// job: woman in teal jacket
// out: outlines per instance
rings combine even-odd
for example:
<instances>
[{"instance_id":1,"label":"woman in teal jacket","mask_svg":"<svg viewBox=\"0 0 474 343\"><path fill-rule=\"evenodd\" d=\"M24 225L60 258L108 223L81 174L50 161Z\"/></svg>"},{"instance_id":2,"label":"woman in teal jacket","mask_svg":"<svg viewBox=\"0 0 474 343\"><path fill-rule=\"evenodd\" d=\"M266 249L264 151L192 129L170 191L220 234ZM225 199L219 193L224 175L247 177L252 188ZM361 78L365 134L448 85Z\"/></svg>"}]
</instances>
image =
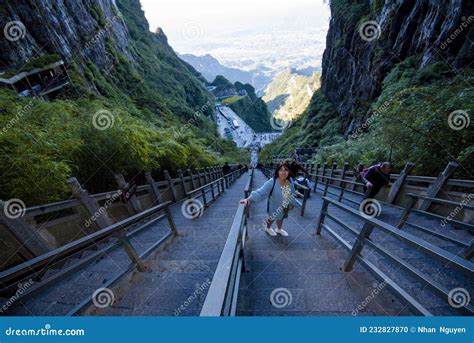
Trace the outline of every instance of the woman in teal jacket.
<instances>
[{"instance_id":1,"label":"woman in teal jacket","mask_svg":"<svg viewBox=\"0 0 474 343\"><path fill-rule=\"evenodd\" d=\"M282 229L283 221L288 215L288 211L295 206L299 206L299 204L296 200L296 192L292 181L290 177L290 170L289 165L285 162L278 165L275 171L274 177L265 182L264 185L257 190L253 191L249 197L240 201L240 203L246 205L253 201L260 201L267 198L267 213L269 217L266 222L266 232L271 236L275 236L279 234L283 236L288 236L288 233ZM273 231L272 226L274 220L277 222L277 229Z\"/></svg>"}]
</instances>

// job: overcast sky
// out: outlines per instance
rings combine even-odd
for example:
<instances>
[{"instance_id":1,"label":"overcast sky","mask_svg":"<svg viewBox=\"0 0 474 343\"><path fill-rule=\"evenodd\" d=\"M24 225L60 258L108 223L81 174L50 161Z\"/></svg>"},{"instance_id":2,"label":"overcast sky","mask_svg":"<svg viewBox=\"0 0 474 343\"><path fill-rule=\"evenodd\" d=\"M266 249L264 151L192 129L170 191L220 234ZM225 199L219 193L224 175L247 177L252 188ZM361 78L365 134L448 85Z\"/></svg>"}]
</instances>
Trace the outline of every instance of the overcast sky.
<instances>
[{"instance_id":1,"label":"overcast sky","mask_svg":"<svg viewBox=\"0 0 474 343\"><path fill-rule=\"evenodd\" d=\"M178 51L182 49L189 40L204 38L208 39L217 33L221 33L246 30L253 31L257 30L261 27L277 27L291 30L317 26L328 21L329 13L328 5L323 3L323 0L289 0L285 1L271 0L243 0L229 1L207 0L141 0L142 7L149 22L151 31L155 31L157 27L161 27L169 39L170 44Z\"/></svg>"}]
</instances>

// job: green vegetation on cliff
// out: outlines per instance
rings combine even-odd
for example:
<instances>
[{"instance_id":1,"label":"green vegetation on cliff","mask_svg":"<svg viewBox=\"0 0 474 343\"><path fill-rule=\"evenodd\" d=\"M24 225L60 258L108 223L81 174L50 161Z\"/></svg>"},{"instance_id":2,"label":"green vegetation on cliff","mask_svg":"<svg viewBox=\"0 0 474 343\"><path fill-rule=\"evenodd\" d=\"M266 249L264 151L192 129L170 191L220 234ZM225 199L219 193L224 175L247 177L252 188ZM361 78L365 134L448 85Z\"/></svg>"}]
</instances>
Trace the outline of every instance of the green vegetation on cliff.
<instances>
[{"instance_id":1,"label":"green vegetation on cliff","mask_svg":"<svg viewBox=\"0 0 474 343\"><path fill-rule=\"evenodd\" d=\"M332 105L320 91L316 92L302 118L280 138L263 149L261 155L263 159L269 159L273 154L292 154L295 148L308 146L321 147L316 156L314 162L340 162L347 161L353 166L359 163L369 164L388 159L391 147L393 152L392 159L398 169L402 168L406 162L411 161L416 164L414 173L429 175L436 175L448 160L457 160L461 165L459 177L471 177L469 171L474 168L474 161L472 157L474 150L474 134L472 126L465 126L474 112L472 100L474 96L474 72L468 69L463 75L454 74L448 66L442 63L433 64L418 70L415 58L409 58L395 67L384 80L381 94L371 106L365 123L359 128L354 128L353 133L346 138L342 135L341 124ZM460 111L450 116L455 111Z\"/></svg>"},{"instance_id":2,"label":"green vegetation on cliff","mask_svg":"<svg viewBox=\"0 0 474 343\"><path fill-rule=\"evenodd\" d=\"M341 142L332 145L320 144L326 147L319 151L315 161L348 161L353 165L361 162L367 164L388 159L391 147L393 151L392 159L400 170L406 162L411 161L416 164L415 173L430 175L436 175L449 160L457 160L460 164L459 176L471 177L470 172L474 167L472 155L474 151L474 131L471 126L466 126L474 112L472 100L474 96L474 73L471 69L462 75L454 75L448 66L438 62L418 71L416 67L415 59L410 58L393 69L384 81L382 93L376 102L371 106L369 120L358 130L354 130L347 140L341 137L334 139Z\"/></svg>"},{"instance_id":3,"label":"green vegetation on cliff","mask_svg":"<svg viewBox=\"0 0 474 343\"><path fill-rule=\"evenodd\" d=\"M265 90L265 94L262 99L267 103L269 111L277 118L289 121L297 119L304 112L308 105L315 90L319 89L320 83L320 72L315 72L310 76L299 74L298 71L288 70L277 75L267 87Z\"/></svg>"},{"instance_id":4,"label":"green vegetation on cliff","mask_svg":"<svg viewBox=\"0 0 474 343\"><path fill-rule=\"evenodd\" d=\"M257 132L269 132L274 131L271 125L270 118L270 114L268 110L267 105L261 98L256 95L255 90L250 84L243 84L237 81L234 85L237 91L243 90L247 91L247 95L241 99L232 103L228 106L234 111L251 127Z\"/></svg>"},{"instance_id":5,"label":"green vegetation on cliff","mask_svg":"<svg viewBox=\"0 0 474 343\"><path fill-rule=\"evenodd\" d=\"M221 163L225 160L232 162L248 162L249 154L236 148L235 144L218 138L216 125L211 118L214 106L214 98L204 87L197 72L190 66L178 58L161 32L151 34L138 0L118 0L117 4L125 20L130 36L127 37L131 59L119 52L112 38L104 38L110 66L105 69L77 55L70 64L68 72L72 85L54 102L44 102L37 99L20 97L10 90L0 90L0 199L20 198L29 206L67 198L69 194L66 184L67 177L75 176L91 192L98 192L117 188L114 173L123 173L128 180L141 177L141 172L168 169L172 173L181 168L198 167ZM96 12L98 21L104 21L97 7ZM102 124L108 127L104 130L98 129ZM102 25L98 22L96 30L101 30Z\"/></svg>"}]
</instances>

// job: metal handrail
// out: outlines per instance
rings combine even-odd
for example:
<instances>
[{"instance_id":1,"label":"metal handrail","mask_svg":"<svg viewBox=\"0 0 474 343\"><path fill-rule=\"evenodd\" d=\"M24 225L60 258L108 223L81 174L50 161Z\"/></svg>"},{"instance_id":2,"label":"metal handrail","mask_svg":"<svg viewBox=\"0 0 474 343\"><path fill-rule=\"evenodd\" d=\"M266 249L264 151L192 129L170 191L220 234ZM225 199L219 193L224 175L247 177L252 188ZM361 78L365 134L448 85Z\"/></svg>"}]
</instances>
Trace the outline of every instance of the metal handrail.
<instances>
[{"instance_id":1,"label":"metal handrail","mask_svg":"<svg viewBox=\"0 0 474 343\"><path fill-rule=\"evenodd\" d=\"M381 271L370 262L361 256L361 251L366 243L407 271L427 284L431 288L443 297L446 301L449 299L447 290L424 274L407 263L370 240L370 235L374 227L424 252L429 254L444 263L451 265L471 277L474 277L474 263L466 260L432 244L410 234L399 230L395 227L381 221L377 219L363 216L360 212L337 201L323 196L324 201L315 234L320 235L323 228L327 230L330 234L342 243L351 252L343 267L345 271L350 271L354 262L358 260L368 267L374 274L385 282L400 296L405 299L416 312L423 315L431 315L431 313L399 287L391 278L382 277ZM337 207L342 210L351 214L364 221L364 226L359 233L339 218L329 213L328 208L330 204ZM327 216L339 225L353 234L357 237L355 243L351 246L331 228L324 221ZM462 307L462 312L473 314L474 312L473 308L468 304Z\"/></svg>"},{"instance_id":2,"label":"metal handrail","mask_svg":"<svg viewBox=\"0 0 474 343\"><path fill-rule=\"evenodd\" d=\"M231 228L216 269L204 303L199 316L235 316L236 311L241 271L245 270L244 252L245 242L247 235L247 221L249 213L249 205L240 204L235 215ZM251 191L254 174L253 168L244 190L246 194Z\"/></svg>"},{"instance_id":3,"label":"metal handrail","mask_svg":"<svg viewBox=\"0 0 474 343\"><path fill-rule=\"evenodd\" d=\"M319 176L327 179L323 194L325 197L328 193L338 197L338 202L345 200L359 205L359 202L348 198L344 198L344 193L346 191L363 196L366 196L366 194L347 189L345 184L353 184L363 186L363 184L348 180L326 176ZM429 217L433 217L439 219L446 219L446 216L442 216L434 213L413 208L416 202L412 202L406 207L390 204L382 200L378 200L380 203L404 210L399 222L396 226L400 228L405 224L409 225L414 228L439 237L444 238L440 235L432 231L431 232L420 226L407 221L408 214L411 212L415 212ZM413 198L417 198L431 200L434 202L445 203L454 206L459 206L459 203L454 202L443 199L425 197L425 196L408 193L407 195ZM458 220L450 219L449 221L455 226L472 231L474 231L474 225L468 224ZM329 191L329 180L342 182L343 186L331 185L333 187L339 188L342 190L339 194ZM467 206L468 209L472 208L471 206ZM452 240L450 237L448 240Z\"/></svg>"},{"instance_id":4,"label":"metal handrail","mask_svg":"<svg viewBox=\"0 0 474 343\"><path fill-rule=\"evenodd\" d=\"M225 245L219 261L201 311L199 316L235 316L237 303L237 298L241 272L244 268L244 253L245 239L247 235L247 221L245 205L241 204L238 208Z\"/></svg>"},{"instance_id":5,"label":"metal handrail","mask_svg":"<svg viewBox=\"0 0 474 343\"><path fill-rule=\"evenodd\" d=\"M53 262L67 257L94 243L114 234L122 232L126 227L143 219L158 211L165 210L173 232L176 232L176 228L172 219L169 210L170 201L168 201L127 218L79 239L64 245L32 259L17 265L0 273L0 283L7 284L12 280L19 278L26 274L31 273Z\"/></svg>"},{"instance_id":6,"label":"metal handrail","mask_svg":"<svg viewBox=\"0 0 474 343\"><path fill-rule=\"evenodd\" d=\"M428 200L435 203L443 204L453 206L460 206L459 202L456 202L444 199L439 198L429 197L412 193L408 193L407 196L414 197L414 198ZM462 207L470 210L474 210L474 206L464 205Z\"/></svg>"},{"instance_id":7,"label":"metal handrail","mask_svg":"<svg viewBox=\"0 0 474 343\"><path fill-rule=\"evenodd\" d=\"M405 207L403 212L396 227L400 229L406 224L410 225L416 228L413 224L407 221L408 218L411 212L414 212L439 219L448 221L457 227L462 228L474 232L474 225L470 224L450 218L443 216L430 212L414 208L413 208L418 200L419 199L425 199L429 200L433 202L437 202L450 205L451 206L460 206L460 204L458 203L443 199L436 198L432 198L424 196L423 196L410 193L406 194L411 198L409 204ZM473 207L472 206L462 206L469 209Z\"/></svg>"}]
</instances>

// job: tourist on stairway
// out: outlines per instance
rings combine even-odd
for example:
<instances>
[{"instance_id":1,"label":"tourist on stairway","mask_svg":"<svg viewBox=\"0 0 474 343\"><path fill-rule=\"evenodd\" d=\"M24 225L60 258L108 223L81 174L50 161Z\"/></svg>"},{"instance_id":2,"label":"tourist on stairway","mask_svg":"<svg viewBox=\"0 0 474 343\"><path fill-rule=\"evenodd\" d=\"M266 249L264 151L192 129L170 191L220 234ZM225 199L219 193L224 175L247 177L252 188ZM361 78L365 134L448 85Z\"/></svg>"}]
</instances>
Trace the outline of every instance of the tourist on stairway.
<instances>
[{"instance_id":1,"label":"tourist on stairway","mask_svg":"<svg viewBox=\"0 0 474 343\"><path fill-rule=\"evenodd\" d=\"M307 175L308 173L306 169L299 164L297 158L294 158L290 166L290 174L293 179L296 179L298 175L298 172L301 171L305 173Z\"/></svg>"},{"instance_id":2,"label":"tourist on stairway","mask_svg":"<svg viewBox=\"0 0 474 343\"><path fill-rule=\"evenodd\" d=\"M366 198L374 198L376 196L383 186L388 186L390 183L390 173L392 170L392 164L389 162L384 162L372 166L363 170L359 175L361 182L365 184L365 188Z\"/></svg>"},{"instance_id":3,"label":"tourist on stairway","mask_svg":"<svg viewBox=\"0 0 474 343\"><path fill-rule=\"evenodd\" d=\"M231 168L228 163L229 162L225 162L224 166L223 167L223 174L226 175L231 172Z\"/></svg>"},{"instance_id":4,"label":"tourist on stairway","mask_svg":"<svg viewBox=\"0 0 474 343\"><path fill-rule=\"evenodd\" d=\"M296 193L293 181L290 176L290 168L287 162L282 162L277 165L273 178L269 179L264 185L257 190L253 191L248 198L241 200L240 203L247 205L252 201L260 201L266 198L267 200L267 213L269 217L267 218L265 231L271 236L275 236L279 234L283 236L288 236L288 233L282 229L283 220L288 217L288 212L295 206L299 206L298 202L296 202ZM276 219L277 229L273 231L272 224Z\"/></svg>"}]
</instances>

